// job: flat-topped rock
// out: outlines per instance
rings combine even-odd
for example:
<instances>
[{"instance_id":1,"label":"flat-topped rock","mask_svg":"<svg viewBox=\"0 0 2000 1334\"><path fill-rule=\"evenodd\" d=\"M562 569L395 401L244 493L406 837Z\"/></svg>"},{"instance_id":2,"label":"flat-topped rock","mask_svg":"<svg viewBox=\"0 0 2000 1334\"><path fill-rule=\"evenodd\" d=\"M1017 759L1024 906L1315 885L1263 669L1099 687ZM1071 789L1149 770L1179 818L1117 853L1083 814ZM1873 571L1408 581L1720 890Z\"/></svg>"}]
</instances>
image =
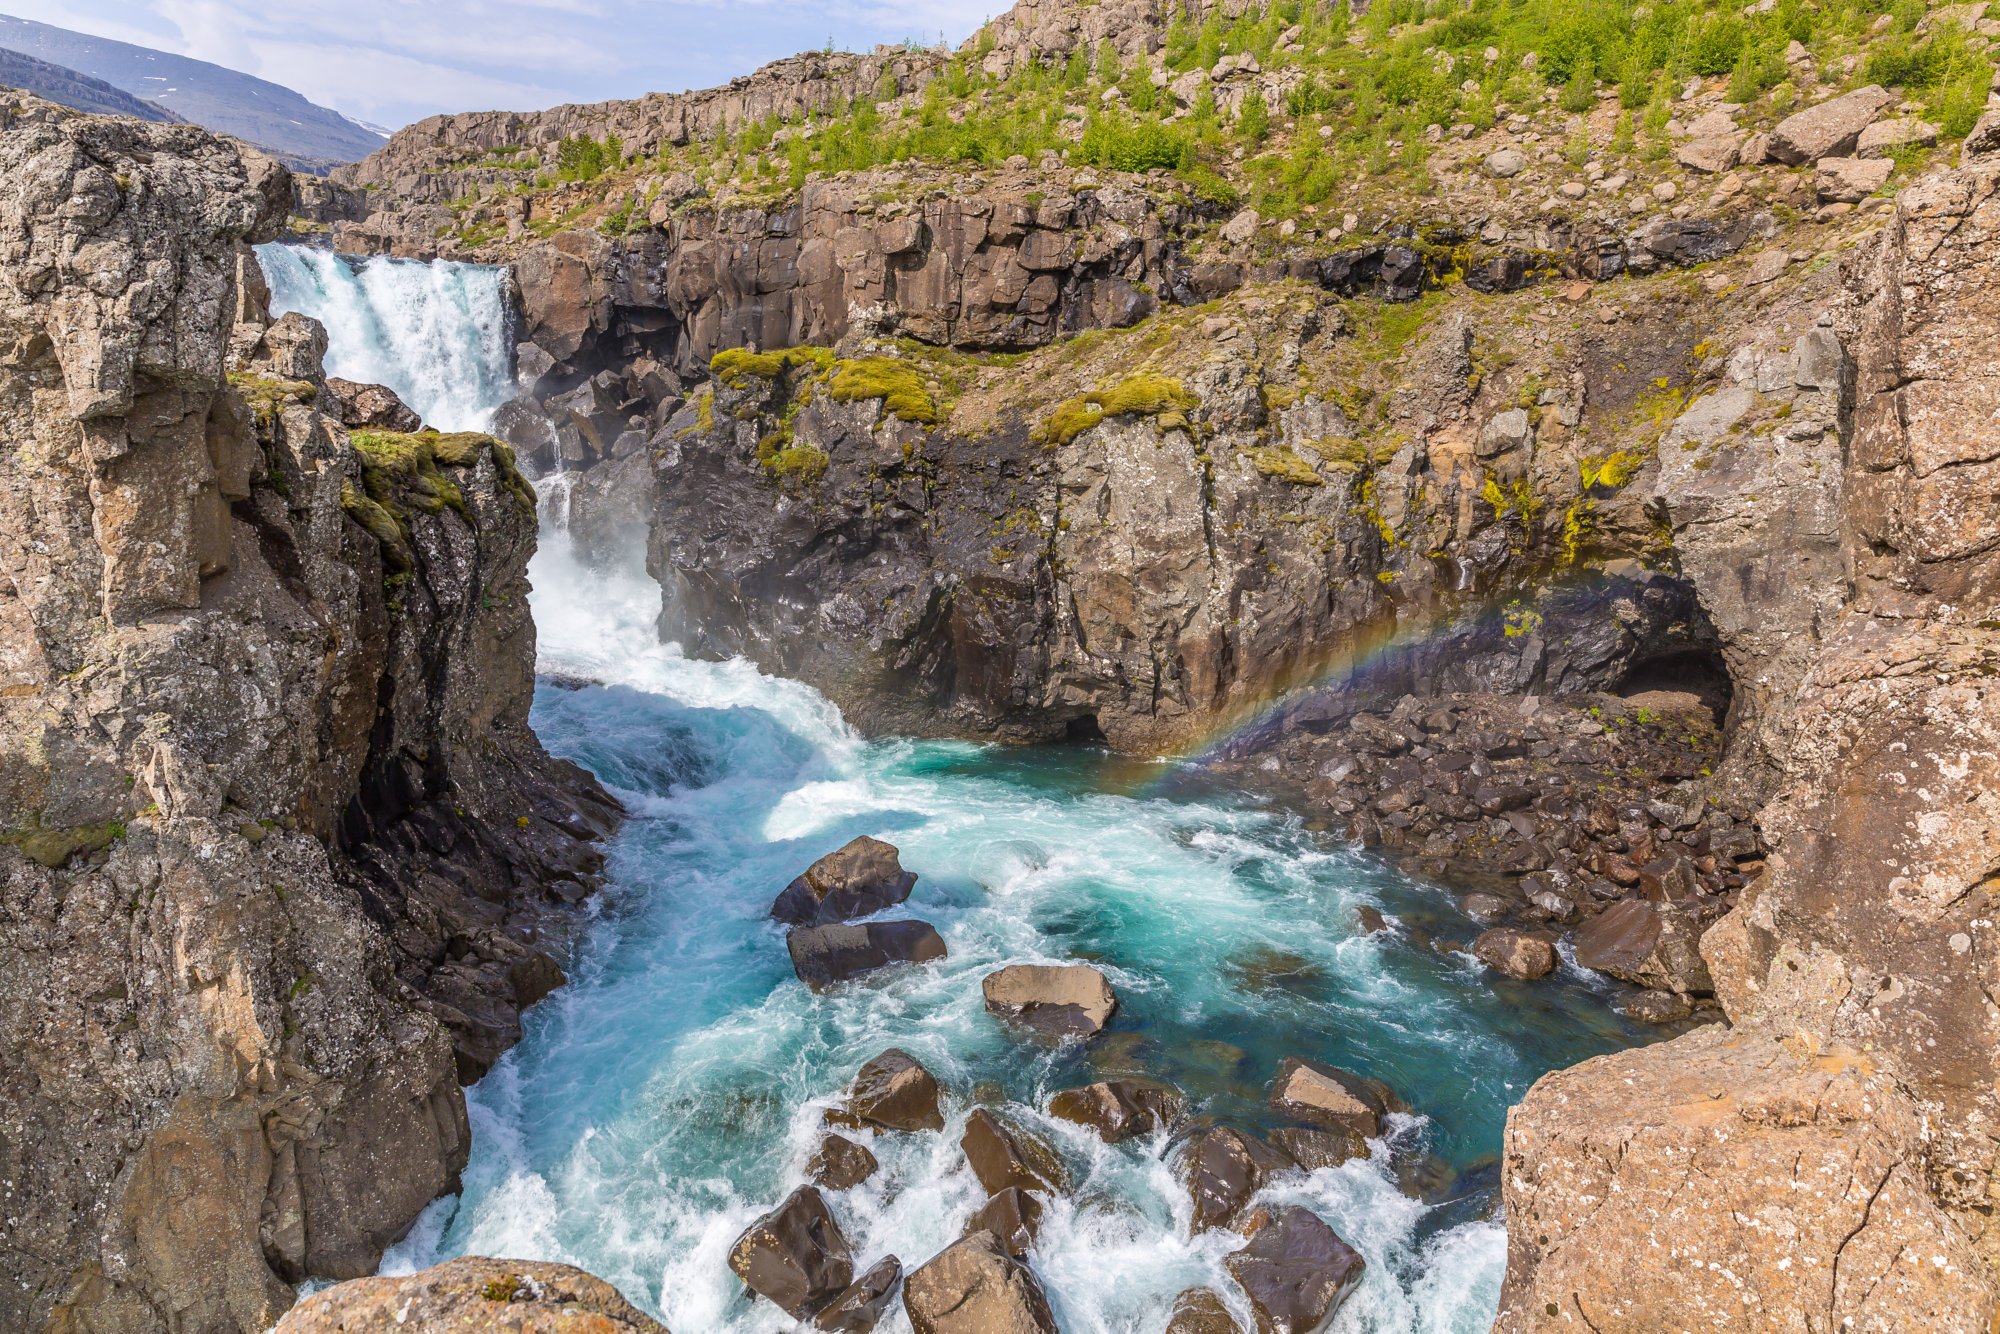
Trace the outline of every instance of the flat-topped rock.
<instances>
[{"instance_id":1,"label":"flat-topped rock","mask_svg":"<svg viewBox=\"0 0 2000 1334\"><path fill-rule=\"evenodd\" d=\"M1880 86L1870 85L1795 113L1781 121L1770 134L1769 155L1779 162L1793 166L1843 154L1854 148L1861 134L1895 98Z\"/></svg>"},{"instance_id":2,"label":"flat-topped rock","mask_svg":"<svg viewBox=\"0 0 2000 1334\"><path fill-rule=\"evenodd\" d=\"M826 1118L834 1123L899 1131L941 1130L944 1124L939 1083L931 1072L907 1052L892 1047L863 1065L850 1086L844 1105L828 1112Z\"/></svg>"},{"instance_id":3,"label":"flat-topped rock","mask_svg":"<svg viewBox=\"0 0 2000 1334\"><path fill-rule=\"evenodd\" d=\"M1056 1154L1039 1138L982 1107L969 1115L961 1142L968 1161L981 1185L991 1195L1012 1187L1033 1191L1059 1192L1067 1187L1067 1174Z\"/></svg>"},{"instance_id":4,"label":"flat-topped rock","mask_svg":"<svg viewBox=\"0 0 2000 1334\"><path fill-rule=\"evenodd\" d=\"M1260 1333L1309 1334L1324 1329L1359 1282L1366 1266L1361 1256L1311 1210L1294 1206L1278 1209L1245 1248L1228 1256L1224 1263L1248 1296Z\"/></svg>"},{"instance_id":5,"label":"flat-topped rock","mask_svg":"<svg viewBox=\"0 0 2000 1334\"><path fill-rule=\"evenodd\" d=\"M1547 933L1509 928L1494 928L1482 933L1473 943L1472 953L1489 967L1507 976L1520 980L1534 980L1545 976L1554 970L1557 960L1554 942Z\"/></svg>"},{"instance_id":6,"label":"flat-topped rock","mask_svg":"<svg viewBox=\"0 0 2000 1334\"><path fill-rule=\"evenodd\" d=\"M806 1318L840 1294L854 1279L849 1245L816 1187L802 1186L776 1208L754 1221L731 1246L729 1266L750 1290L799 1320Z\"/></svg>"},{"instance_id":7,"label":"flat-topped rock","mask_svg":"<svg viewBox=\"0 0 2000 1334\"><path fill-rule=\"evenodd\" d=\"M1180 1115L1184 1104L1179 1094L1169 1086L1148 1080L1124 1078L1097 1082L1083 1087L1060 1091L1050 1099L1049 1114L1093 1129L1106 1143L1116 1143L1140 1134L1150 1134L1170 1126Z\"/></svg>"},{"instance_id":8,"label":"flat-topped rock","mask_svg":"<svg viewBox=\"0 0 2000 1334\"><path fill-rule=\"evenodd\" d=\"M1117 1008L1117 997L1105 976L1092 966L1080 965L1009 965L986 977L983 984L986 1008L992 1013L1020 1021L1047 1037L1092 1036L1103 1029Z\"/></svg>"},{"instance_id":9,"label":"flat-topped rock","mask_svg":"<svg viewBox=\"0 0 2000 1334\"><path fill-rule=\"evenodd\" d=\"M303 1299L276 1322L277 1334L361 1334L368 1331L442 1331L504 1328L514 1334L667 1334L666 1327L635 1308L608 1283L570 1265L467 1255L406 1276L361 1278L340 1283Z\"/></svg>"},{"instance_id":10,"label":"flat-topped rock","mask_svg":"<svg viewBox=\"0 0 2000 1334\"><path fill-rule=\"evenodd\" d=\"M792 926L816 926L848 921L875 913L906 901L918 876L902 868L896 846L864 835L818 860L779 894L769 915Z\"/></svg>"},{"instance_id":11,"label":"flat-topped rock","mask_svg":"<svg viewBox=\"0 0 2000 1334\"><path fill-rule=\"evenodd\" d=\"M945 957L948 952L942 939L929 923L917 920L795 927L787 933L787 946L796 974L811 990L822 991L847 980L896 964L919 964Z\"/></svg>"},{"instance_id":12,"label":"flat-topped rock","mask_svg":"<svg viewBox=\"0 0 2000 1334\"><path fill-rule=\"evenodd\" d=\"M904 1306L914 1334L1056 1334L1057 1328L1043 1290L1031 1271L1013 1256L993 1234L981 1230L961 1238L908 1276L904 1286Z\"/></svg>"},{"instance_id":13,"label":"flat-topped rock","mask_svg":"<svg viewBox=\"0 0 2000 1334\"><path fill-rule=\"evenodd\" d=\"M1351 1129L1284 1127L1270 1132L1269 1141L1273 1147L1293 1160L1302 1169L1310 1171L1336 1167L1350 1159L1369 1157L1368 1142L1357 1132Z\"/></svg>"},{"instance_id":14,"label":"flat-topped rock","mask_svg":"<svg viewBox=\"0 0 2000 1334\"><path fill-rule=\"evenodd\" d=\"M1369 1139L1380 1135L1383 1117L1389 1112L1405 1110L1404 1104L1383 1083L1309 1059L1295 1057L1284 1060L1271 1087L1270 1102L1273 1109L1286 1117L1324 1128L1351 1130Z\"/></svg>"}]
</instances>

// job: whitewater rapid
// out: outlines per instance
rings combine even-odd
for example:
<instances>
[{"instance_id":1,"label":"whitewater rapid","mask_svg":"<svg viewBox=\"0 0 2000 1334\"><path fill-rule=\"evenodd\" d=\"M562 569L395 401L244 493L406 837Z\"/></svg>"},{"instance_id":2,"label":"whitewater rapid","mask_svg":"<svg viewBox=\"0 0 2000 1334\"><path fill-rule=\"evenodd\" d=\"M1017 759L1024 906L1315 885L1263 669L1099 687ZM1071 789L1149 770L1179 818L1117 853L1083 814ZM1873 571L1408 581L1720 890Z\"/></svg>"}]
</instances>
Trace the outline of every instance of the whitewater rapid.
<instances>
[{"instance_id":1,"label":"whitewater rapid","mask_svg":"<svg viewBox=\"0 0 2000 1334\"><path fill-rule=\"evenodd\" d=\"M801 1181L821 1117L861 1063L892 1044L916 1054L955 1094L944 1134L867 1135L883 1167L861 1187L828 1195L861 1269L888 1251L914 1269L955 1238L982 1199L956 1141L974 1099L1000 1104L1061 1148L1077 1188L1050 1204L1033 1259L1063 1330L1158 1332L1180 1289L1212 1285L1250 1328L1249 1312L1220 1262L1241 1240L1228 1232L1188 1237L1189 1205L1164 1137L1112 1147L1042 1112L1051 1091L1117 1073L1149 1073L1185 1088L1200 1110L1255 1130L1269 1124L1263 1091L1283 1055L1307 1055L1384 1077L1421 1111L1391 1132L1405 1162L1427 1155L1463 1174L1457 1201L1425 1206L1399 1188L1387 1144L1369 1160L1280 1179L1267 1198L1314 1208L1367 1258L1367 1275L1334 1324L1337 1331L1476 1331L1491 1324L1504 1264L1504 1231L1488 1217L1502 1115L1543 1070L1634 1040L1574 978L1550 987L1499 983L1466 958L1415 948L1407 933L1358 935L1353 910L1366 903L1419 928L1462 929L1437 898L1288 817L1159 766L1145 784L1090 749L1021 750L859 737L821 695L741 662L696 662L656 639L659 587L639 572L585 567L561 528L563 477L542 478L543 541L530 571L543 672L532 720L549 750L588 765L630 808L567 986L526 1015L524 1040L468 1093L475 1142L460 1194L436 1202L383 1264L401 1273L462 1252L571 1261L604 1277L679 1333L786 1330L793 1322L744 1296L725 1259L741 1228ZM300 309L328 325L330 374L389 384L438 428L477 428L513 391L505 274L468 265L370 262L276 246L260 248L277 310ZM944 934L949 958L813 996L794 979L768 905L778 889L819 855L864 832L889 839L921 878L907 908ZM1081 1050L1028 1047L982 1010L979 979L998 964L1088 958L1109 974L1123 1002L1113 1030ZM899 1309L882 1328L908 1330Z\"/></svg>"}]
</instances>

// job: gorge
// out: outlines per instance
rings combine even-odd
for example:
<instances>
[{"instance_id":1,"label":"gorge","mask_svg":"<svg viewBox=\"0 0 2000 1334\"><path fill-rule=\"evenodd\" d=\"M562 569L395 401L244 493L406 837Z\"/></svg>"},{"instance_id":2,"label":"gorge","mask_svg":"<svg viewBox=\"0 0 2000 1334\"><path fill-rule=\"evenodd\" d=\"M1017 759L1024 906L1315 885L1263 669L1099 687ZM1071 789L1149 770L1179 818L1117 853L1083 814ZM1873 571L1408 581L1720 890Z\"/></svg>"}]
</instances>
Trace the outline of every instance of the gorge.
<instances>
[{"instance_id":1,"label":"gorge","mask_svg":"<svg viewBox=\"0 0 2000 1334\"><path fill-rule=\"evenodd\" d=\"M68 1330L520 1327L1174 1330L1966 1329L1994 1319L1992 891L2000 887L2000 376L2000 121L1988 18L1939 8L1699 11L1630 99L1474 2L1463 13L1029 0L962 48L803 56L702 94L422 122L325 184L201 131L0 102L0 484L10 535L0 605L2 1326ZM1411 58L1431 73L1381 157L1352 118ZM1347 186L1282 175L1319 151L1353 171ZM1737 22L1737 69L1688 53Z\"/></svg>"}]
</instances>

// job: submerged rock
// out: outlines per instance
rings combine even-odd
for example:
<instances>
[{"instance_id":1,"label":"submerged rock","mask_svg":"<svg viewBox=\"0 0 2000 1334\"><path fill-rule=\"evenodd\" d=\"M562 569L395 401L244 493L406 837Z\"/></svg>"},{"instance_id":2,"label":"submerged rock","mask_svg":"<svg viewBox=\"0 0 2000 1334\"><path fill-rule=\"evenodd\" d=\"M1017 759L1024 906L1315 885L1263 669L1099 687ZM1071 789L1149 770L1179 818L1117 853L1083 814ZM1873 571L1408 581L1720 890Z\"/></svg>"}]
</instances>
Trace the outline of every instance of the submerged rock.
<instances>
[{"instance_id":1,"label":"submerged rock","mask_svg":"<svg viewBox=\"0 0 2000 1334\"><path fill-rule=\"evenodd\" d=\"M982 1230L992 1234L1017 1258L1025 1256L1033 1244L1041 1219L1043 1207L1037 1196L1016 1186L1010 1186L994 1194L970 1219L965 1230L967 1234Z\"/></svg>"},{"instance_id":2,"label":"submerged rock","mask_svg":"<svg viewBox=\"0 0 2000 1334\"><path fill-rule=\"evenodd\" d=\"M818 926L861 918L906 901L918 876L902 869L897 847L864 835L817 861L783 890L772 905L770 916L793 926Z\"/></svg>"},{"instance_id":3,"label":"submerged rock","mask_svg":"<svg viewBox=\"0 0 2000 1334\"><path fill-rule=\"evenodd\" d=\"M849 1189L871 1177L879 1166L876 1156L865 1146L836 1134L826 1134L806 1167L807 1177L817 1185L829 1190L839 1191Z\"/></svg>"},{"instance_id":4,"label":"submerged rock","mask_svg":"<svg viewBox=\"0 0 2000 1334\"><path fill-rule=\"evenodd\" d=\"M1369 1139L1381 1134L1383 1115L1405 1109L1401 1101L1382 1083L1310 1059L1293 1057L1284 1060L1271 1087L1270 1104L1275 1111L1293 1119L1325 1128L1351 1130Z\"/></svg>"},{"instance_id":5,"label":"submerged rock","mask_svg":"<svg viewBox=\"0 0 2000 1334\"><path fill-rule=\"evenodd\" d=\"M1198 1287L1184 1290L1177 1296L1166 1330L1166 1334L1240 1334L1240 1327L1218 1294L1209 1288Z\"/></svg>"},{"instance_id":6,"label":"submerged rock","mask_svg":"<svg viewBox=\"0 0 2000 1334\"><path fill-rule=\"evenodd\" d=\"M891 1048L863 1065L850 1087L844 1106L828 1112L827 1119L837 1123L899 1131L942 1130L944 1121L940 1105L940 1087L935 1077L916 1059L900 1049Z\"/></svg>"},{"instance_id":7,"label":"submerged rock","mask_svg":"<svg viewBox=\"0 0 2000 1334\"><path fill-rule=\"evenodd\" d=\"M1005 1246L989 1232L977 1231L957 1241L908 1276L904 1286L904 1305L914 1334L1056 1334L1057 1328L1040 1284L1028 1268L1009 1254Z\"/></svg>"},{"instance_id":8,"label":"submerged rock","mask_svg":"<svg viewBox=\"0 0 2000 1334\"><path fill-rule=\"evenodd\" d=\"M948 955L945 944L930 923L917 920L793 928L787 935L787 946L797 976L812 990L819 991L893 964L928 962Z\"/></svg>"},{"instance_id":9,"label":"submerged rock","mask_svg":"<svg viewBox=\"0 0 2000 1334\"><path fill-rule=\"evenodd\" d=\"M361 1278L339 1283L302 1300L276 1322L275 1334L360 1334L364 1331L406 1330L411 1332L503 1328L514 1334L667 1334L666 1327L634 1307L610 1284L570 1265L547 1262L464 1256L406 1276Z\"/></svg>"},{"instance_id":10,"label":"submerged rock","mask_svg":"<svg viewBox=\"0 0 2000 1334\"><path fill-rule=\"evenodd\" d=\"M1178 1167L1193 1203L1192 1229L1196 1232L1234 1224L1250 1201L1272 1173L1292 1168L1295 1164L1278 1149L1231 1126L1219 1126L1194 1139L1184 1151Z\"/></svg>"},{"instance_id":11,"label":"submerged rock","mask_svg":"<svg viewBox=\"0 0 2000 1334\"><path fill-rule=\"evenodd\" d=\"M1246 1247L1225 1258L1225 1265L1244 1290L1255 1313L1260 1334L1314 1334L1325 1327L1360 1280L1365 1267L1362 1257L1311 1210L1296 1206L1279 1209Z\"/></svg>"},{"instance_id":12,"label":"submerged rock","mask_svg":"<svg viewBox=\"0 0 2000 1334\"><path fill-rule=\"evenodd\" d=\"M1557 959L1553 941L1546 933L1507 928L1494 928L1482 933L1472 944L1472 953L1489 967L1507 976L1520 980L1536 980L1554 971Z\"/></svg>"},{"instance_id":13,"label":"submerged rock","mask_svg":"<svg viewBox=\"0 0 2000 1334\"><path fill-rule=\"evenodd\" d=\"M1093 1129L1106 1143L1116 1143L1140 1134L1149 1134L1170 1126L1180 1115L1184 1104L1179 1094L1168 1086L1147 1080L1120 1078L1057 1092L1050 1101L1049 1114Z\"/></svg>"},{"instance_id":14,"label":"submerged rock","mask_svg":"<svg viewBox=\"0 0 2000 1334\"><path fill-rule=\"evenodd\" d=\"M988 1194L996 1194L1012 1186L1026 1190L1058 1192L1068 1187L1067 1174L1056 1154L1041 1140L982 1107L969 1115L961 1144L975 1175Z\"/></svg>"},{"instance_id":15,"label":"submerged rock","mask_svg":"<svg viewBox=\"0 0 2000 1334\"><path fill-rule=\"evenodd\" d=\"M732 1246L728 1264L749 1289L794 1317L804 1319L846 1289L854 1278L849 1246L818 1190L806 1185L793 1192L780 1206L754 1221Z\"/></svg>"},{"instance_id":16,"label":"submerged rock","mask_svg":"<svg viewBox=\"0 0 2000 1334\"><path fill-rule=\"evenodd\" d=\"M1018 1020L1046 1037L1092 1036L1102 1030L1117 1008L1117 997L1104 975L1092 966L1080 965L1011 965L985 977L983 985L986 1008L997 1015Z\"/></svg>"},{"instance_id":17,"label":"submerged rock","mask_svg":"<svg viewBox=\"0 0 2000 1334\"><path fill-rule=\"evenodd\" d=\"M902 1273L899 1259L891 1254L879 1260L820 1311L813 1321L815 1328L835 1334L866 1334L878 1324L893 1298Z\"/></svg>"},{"instance_id":18,"label":"submerged rock","mask_svg":"<svg viewBox=\"0 0 2000 1334\"><path fill-rule=\"evenodd\" d=\"M1285 1127L1272 1132L1269 1138L1273 1147L1293 1159L1301 1169L1311 1171L1338 1166L1351 1159L1369 1157L1368 1143L1359 1133L1350 1129L1336 1129Z\"/></svg>"}]
</instances>

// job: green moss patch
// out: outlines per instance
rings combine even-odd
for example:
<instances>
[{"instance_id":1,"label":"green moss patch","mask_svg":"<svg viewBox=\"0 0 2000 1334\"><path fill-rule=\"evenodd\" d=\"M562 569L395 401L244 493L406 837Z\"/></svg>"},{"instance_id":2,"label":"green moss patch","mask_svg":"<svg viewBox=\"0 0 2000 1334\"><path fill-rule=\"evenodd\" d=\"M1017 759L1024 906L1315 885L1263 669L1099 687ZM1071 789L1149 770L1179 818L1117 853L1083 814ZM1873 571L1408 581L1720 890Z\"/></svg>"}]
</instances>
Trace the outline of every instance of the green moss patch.
<instances>
[{"instance_id":1,"label":"green moss patch","mask_svg":"<svg viewBox=\"0 0 2000 1334\"><path fill-rule=\"evenodd\" d=\"M1323 485L1323 479L1307 459L1288 447L1253 448L1249 452L1258 473L1295 485L1306 486Z\"/></svg>"},{"instance_id":2,"label":"green moss patch","mask_svg":"<svg viewBox=\"0 0 2000 1334\"><path fill-rule=\"evenodd\" d=\"M1200 406L1200 399L1175 378L1154 374L1140 374L1109 388L1062 401L1030 434L1036 442L1051 447L1069 444L1080 434L1115 416L1134 415L1155 417L1163 429L1186 428L1191 414Z\"/></svg>"},{"instance_id":3,"label":"green moss patch","mask_svg":"<svg viewBox=\"0 0 2000 1334\"><path fill-rule=\"evenodd\" d=\"M30 859L49 869L59 868L75 855L101 851L127 835L127 826L122 820L68 828L43 827L37 818L28 828L0 833L0 843L14 846Z\"/></svg>"},{"instance_id":4,"label":"green moss patch","mask_svg":"<svg viewBox=\"0 0 2000 1334\"><path fill-rule=\"evenodd\" d=\"M903 360L889 356L837 361L828 392L835 402L848 403L873 399L882 400L884 411L902 420L923 425L934 425L939 419L938 405L915 367Z\"/></svg>"},{"instance_id":5,"label":"green moss patch","mask_svg":"<svg viewBox=\"0 0 2000 1334\"><path fill-rule=\"evenodd\" d=\"M733 388L742 388L749 379L775 380L791 369L808 366L818 370L827 369L833 361L831 349L816 347L795 347L769 352L758 353L739 348L722 350L711 357L710 368L712 373L725 384Z\"/></svg>"}]
</instances>

